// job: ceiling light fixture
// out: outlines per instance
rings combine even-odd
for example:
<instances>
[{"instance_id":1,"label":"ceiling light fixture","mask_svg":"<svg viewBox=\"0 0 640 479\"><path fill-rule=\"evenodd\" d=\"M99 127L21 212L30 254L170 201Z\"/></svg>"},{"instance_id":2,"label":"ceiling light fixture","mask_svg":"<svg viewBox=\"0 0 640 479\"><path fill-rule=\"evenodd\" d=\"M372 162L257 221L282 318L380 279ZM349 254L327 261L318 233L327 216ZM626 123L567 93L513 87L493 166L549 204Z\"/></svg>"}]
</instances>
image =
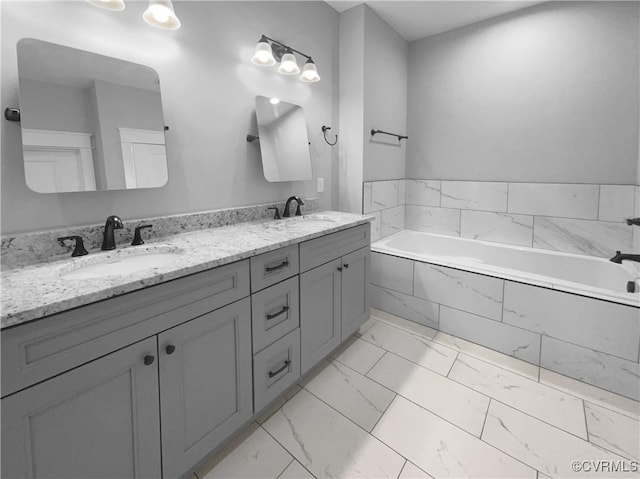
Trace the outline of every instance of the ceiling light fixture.
<instances>
[{"instance_id":1,"label":"ceiling light fixture","mask_svg":"<svg viewBox=\"0 0 640 479\"><path fill-rule=\"evenodd\" d=\"M86 0L91 4L95 6L106 10L117 11L121 11L125 9L125 5L124 0Z\"/></svg>"},{"instance_id":2,"label":"ceiling light fixture","mask_svg":"<svg viewBox=\"0 0 640 479\"><path fill-rule=\"evenodd\" d=\"M174 10L171 0L149 0L149 6L143 14L144 21L150 25L158 28L170 30L176 30L180 28L181 23Z\"/></svg>"},{"instance_id":3,"label":"ceiling light fixture","mask_svg":"<svg viewBox=\"0 0 640 479\"><path fill-rule=\"evenodd\" d=\"M255 65L271 67L280 61L277 71L284 75L296 75L300 73L300 69L297 63L295 53L307 59L303 68L302 73L299 79L304 82L316 82L320 80L317 68L311 57L291 47L269 37L262 35L256 46L255 52L251 60Z\"/></svg>"}]
</instances>

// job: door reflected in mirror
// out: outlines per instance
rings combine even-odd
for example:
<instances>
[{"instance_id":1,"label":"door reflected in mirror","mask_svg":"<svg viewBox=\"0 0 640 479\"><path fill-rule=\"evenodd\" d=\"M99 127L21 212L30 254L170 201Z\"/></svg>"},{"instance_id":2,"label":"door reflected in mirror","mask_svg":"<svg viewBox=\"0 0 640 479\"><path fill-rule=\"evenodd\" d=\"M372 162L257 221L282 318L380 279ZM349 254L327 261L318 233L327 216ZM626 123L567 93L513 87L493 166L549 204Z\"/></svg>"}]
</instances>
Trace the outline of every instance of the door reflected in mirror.
<instances>
[{"instance_id":1,"label":"door reflected in mirror","mask_svg":"<svg viewBox=\"0 0 640 479\"><path fill-rule=\"evenodd\" d=\"M312 172L307 127L304 111L301 106L282 101L276 98L256 96L256 112L263 168L265 179L271 182L312 180Z\"/></svg>"},{"instance_id":2,"label":"door reflected in mirror","mask_svg":"<svg viewBox=\"0 0 640 479\"><path fill-rule=\"evenodd\" d=\"M35 192L44 193L150 188L163 186L168 181L168 174L163 115L158 74L149 67L81 50L33 39L23 39L17 42L20 104L23 151L26 185Z\"/></svg>"}]
</instances>

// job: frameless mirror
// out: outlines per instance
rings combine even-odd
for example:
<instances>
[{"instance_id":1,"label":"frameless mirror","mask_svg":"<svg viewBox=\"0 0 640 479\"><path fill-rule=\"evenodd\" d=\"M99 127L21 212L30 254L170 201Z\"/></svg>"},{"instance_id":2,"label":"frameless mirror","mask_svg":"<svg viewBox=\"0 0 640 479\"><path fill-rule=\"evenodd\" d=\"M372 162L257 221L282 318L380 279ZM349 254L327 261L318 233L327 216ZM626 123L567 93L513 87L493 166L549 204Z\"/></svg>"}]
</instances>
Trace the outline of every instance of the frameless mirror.
<instances>
[{"instance_id":1,"label":"frameless mirror","mask_svg":"<svg viewBox=\"0 0 640 479\"><path fill-rule=\"evenodd\" d=\"M264 175L267 181L274 182L312 180L312 174L307 127L304 112L301 106L289 103L273 98L256 96L256 112L261 153Z\"/></svg>"},{"instance_id":2,"label":"frameless mirror","mask_svg":"<svg viewBox=\"0 0 640 479\"><path fill-rule=\"evenodd\" d=\"M130 189L160 187L167 183L168 175L163 116L158 75L149 67L68 47L33 39L22 39L17 44L20 107L24 162L26 183L30 189L42 193Z\"/></svg>"}]
</instances>

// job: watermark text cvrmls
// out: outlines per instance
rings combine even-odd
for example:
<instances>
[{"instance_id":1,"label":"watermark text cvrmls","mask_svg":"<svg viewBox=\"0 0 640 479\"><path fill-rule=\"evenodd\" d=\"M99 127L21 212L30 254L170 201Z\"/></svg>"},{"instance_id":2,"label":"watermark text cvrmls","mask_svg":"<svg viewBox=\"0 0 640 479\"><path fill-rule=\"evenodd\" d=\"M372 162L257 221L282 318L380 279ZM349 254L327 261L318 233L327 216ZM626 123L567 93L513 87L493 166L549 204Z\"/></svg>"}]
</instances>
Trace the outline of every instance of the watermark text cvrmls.
<instances>
[{"instance_id":1,"label":"watermark text cvrmls","mask_svg":"<svg viewBox=\"0 0 640 479\"><path fill-rule=\"evenodd\" d=\"M571 462L571 467L574 472L582 472L587 473L591 472L598 473L611 472L636 473L640 471L640 464L638 461L622 460L575 460Z\"/></svg>"}]
</instances>

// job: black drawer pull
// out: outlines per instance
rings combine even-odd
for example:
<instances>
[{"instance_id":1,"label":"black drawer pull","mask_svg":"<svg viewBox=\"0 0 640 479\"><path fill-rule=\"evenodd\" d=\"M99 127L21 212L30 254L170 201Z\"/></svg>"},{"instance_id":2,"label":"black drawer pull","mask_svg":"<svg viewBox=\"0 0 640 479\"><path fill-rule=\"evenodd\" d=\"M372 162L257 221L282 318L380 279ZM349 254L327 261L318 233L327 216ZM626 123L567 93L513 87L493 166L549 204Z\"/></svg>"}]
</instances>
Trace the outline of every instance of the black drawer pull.
<instances>
[{"instance_id":1,"label":"black drawer pull","mask_svg":"<svg viewBox=\"0 0 640 479\"><path fill-rule=\"evenodd\" d=\"M286 360L283 365L282 367L275 371L269 371L268 375L270 379L276 376L286 369L287 369L291 362L290 360Z\"/></svg>"},{"instance_id":2,"label":"black drawer pull","mask_svg":"<svg viewBox=\"0 0 640 479\"><path fill-rule=\"evenodd\" d=\"M155 359L154 356L150 355L146 355L144 358L144 364L148 366L152 364L153 363Z\"/></svg>"},{"instance_id":3,"label":"black drawer pull","mask_svg":"<svg viewBox=\"0 0 640 479\"><path fill-rule=\"evenodd\" d=\"M276 266L270 267L265 267L265 270L267 273L279 270L288 266L289 266L289 262L288 260L284 260L282 263Z\"/></svg>"},{"instance_id":4,"label":"black drawer pull","mask_svg":"<svg viewBox=\"0 0 640 479\"><path fill-rule=\"evenodd\" d=\"M283 314L289 310L289 306L284 306L281 310L276 313L271 314L267 314L266 317L267 320L271 320Z\"/></svg>"},{"instance_id":5,"label":"black drawer pull","mask_svg":"<svg viewBox=\"0 0 640 479\"><path fill-rule=\"evenodd\" d=\"M349 264L345 264L343 265L345 269L348 269L349 268Z\"/></svg>"},{"instance_id":6,"label":"black drawer pull","mask_svg":"<svg viewBox=\"0 0 640 479\"><path fill-rule=\"evenodd\" d=\"M166 353L166 354L170 355L174 353L176 348L174 345L168 344L165 349Z\"/></svg>"}]
</instances>

